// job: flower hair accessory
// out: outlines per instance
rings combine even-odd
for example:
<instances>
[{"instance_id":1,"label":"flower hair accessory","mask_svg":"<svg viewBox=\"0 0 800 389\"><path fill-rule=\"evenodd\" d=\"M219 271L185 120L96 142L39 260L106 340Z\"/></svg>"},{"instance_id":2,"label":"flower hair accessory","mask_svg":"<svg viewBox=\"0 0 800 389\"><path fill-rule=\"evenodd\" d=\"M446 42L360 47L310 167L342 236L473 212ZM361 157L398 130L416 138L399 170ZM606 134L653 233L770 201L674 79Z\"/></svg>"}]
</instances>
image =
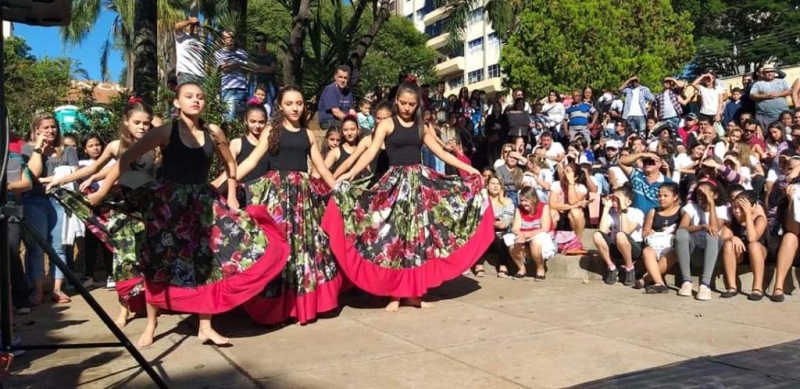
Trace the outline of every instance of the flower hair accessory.
<instances>
[{"instance_id":1,"label":"flower hair accessory","mask_svg":"<svg viewBox=\"0 0 800 389\"><path fill-rule=\"evenodd\" d=\"M143 101L142 99L136 96L132 95L128 100L128 103L132 104L136 104L144 102Z\"/></svg>"},{"instance_id":2,"label":"flower hair accessory","mask_svg":"<svg viewBox=\"0 0 800 389\"><path fill-rule=\"evenodd\" d=\"M247 105L258 105L262 104L261 99L260 101L257 97L253 97L247 101Z\"/></svg>"},{"instance_id":3,"label":"flower hair accessory","mask_svg":"<svg viewBox=\"0 0 800 389\"><path fill-rule=\"evenodd\" d=\"M416 83L417 81L417 77L414 75L410 75L406 77L405 81L411 83Z\"/></svg>"}]
</instances>

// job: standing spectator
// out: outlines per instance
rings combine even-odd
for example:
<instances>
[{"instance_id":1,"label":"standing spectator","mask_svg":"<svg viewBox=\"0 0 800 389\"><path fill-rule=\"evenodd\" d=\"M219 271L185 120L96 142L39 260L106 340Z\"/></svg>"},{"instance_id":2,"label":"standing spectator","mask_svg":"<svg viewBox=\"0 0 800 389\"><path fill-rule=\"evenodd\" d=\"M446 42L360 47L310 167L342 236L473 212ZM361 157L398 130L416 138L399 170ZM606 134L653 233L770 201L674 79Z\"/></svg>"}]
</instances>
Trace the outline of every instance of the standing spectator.
<instances>
[{"instance_id":1,"label":"standing spectator","mask_svg":"<svg viewBox=\"0 0 800 389\"><path fill-rule=\"evenodd\" d=\"M742 76L742 85L741 92L742 90L741 104L742 112L753 113L755 112L755 103L750 96L750 92L753 85L753 76L749 73Z\"/></svg>"},{"instance_id":2,"label":"standing spectator","mask_svg":"<svg viewBox=\"0 0 800 389\"><path fill-rule=\"evenodd\" d=\"M266 104L271 107L277 94L277 84L276 80L277 62L277 57L273 52L269 51L266 45L267 39L266 34L257 31L254 35L254 51L252 58L255 65L252 70L250 85L249 87L251 94L255 92L255 87L259 85L265 86L267 94L265 101Z\"/></svg>"},{"instance_id":3,"label":"standing spectator","mask_svg":"<svg viewBox=\"0 0 800 389\"><path fill-rule=\"evenodd\" d=\"M573 103L570 107L566 109L566 115L563 126L563 134L571 140L575 140L578 135L583 135L587 142L591 142L591 134L589 128L593 126L597 123L598 116L598 112L590 101L582 99L581 91L577 89L573 91Z\"/></svg>"},{"instance_id":4,"label":"standing spectator","mask_svg":"<svg viewBox=\"0 0 800 389\"><path fill-rule=\"evenodd\" d=\"M347 116L356 116L354 97L348 85L350 74L350 68L345 65L341 65L336 68L333 82L324 88L319 98L318 111L317 116L321 128L326 129L332 126L339 126L340 122Z\"/></svg>"},{"instance_id":5,"label":"standing spectator","mask_svg":"<svg viewBox=\"0 0 800 389\"><path fill-rule=\"evenodd\" d=\"M724 127L728 127L729 123L734 122L739 118L742 107L742 102L741 100L742 92L740 88L733 88L731 92L731 96L725 104L723 110L722 119L722 123Z\"/></svg>"},{"instance_id":6,"label":"standing spectator","mask_svg":"<svg viewBox=\"0 0 800 389\"><path fill-rule=\"evenodd\" d=\"M550 121L549 122L548 128L553 130L554 135L558 133L558 129L563 123L565 115L565 108L560 95L555 90L551 90L548 95L547 100L542 109L543 114L547 115Z\"/></svg>"},{"instance_id":7,"label":"standing spectator","mask_svg":"<svg viewBox=\"0 0 800 389\"><path fill-rule=\"evenodd\" d=\"M192 17L186 20L177 22L174 27L176 55L176 73L178 85L188 82L200 82L205 78L206 74L203 62L203 57L205 53L205 46L195 38L199 24L198 18Z\"/></svg>"},{"instance_id":8,"label":"standing spectator","mask_svg":"<svg viewBox=\"0 0 800 389\"><path fill-rule=\"evenodd\" d=\"M699 119L707 119L712 125L721 121L722 116L724 88L720 88L716 86L715 75L709 71L696 79L692 84L694 88L698 91L701 102L699 113Z\"/></svg>"},{"instance_id":9,"label":"standing spectator","mask_svg":"<svg viewBox=\"0 0 800 389\"><path fill-rule=\"evenodd\" d=\"M247 61L248 53L245 51L236 47L236 42L233 33L229 31L223 31L222 36L224 47L219 50L215 53L217 64L222 73L221 78L221 98L227 109L226 120L231 121L236 119L238 108L243 107L247 97L247 77L245 74L246 69L249 65Z\"/></svg>"},{"instance_id":10,"label":"standing spectator","mask_svg":"<svg viewBox=\"0 0 800 389\"><path fill-rule=\"evenodd\" d=\"M633 132L643 134L645 129L647 110L647 102L653 103L655 99L649 88L641 85L638 76L634 76L623 82L619 89L625 97L624 104L623 119L629 123L630 127Z\"/></svg>"},{"instance_id":11,"label":"standing spectator","mask_svg":"<svg viewBox=\"0 0 800 389\"><path fill-rule=\"evenodd\" d=\"M760 75L760 80L753 84L750 93L750 98L756 102L755 118L760 125L762 129L771 123L778 120L781 113L789 109L786 99L787 96L790 96L792 91L790 86L785 79L776 78L777 73L776 69L770 68L762 68Z\"/></svg>"},{"instance_id":12,"label":"standing spectator","mask_svg":"<svg viewBox=\"0 0 800 389\"><path fill-rule=\"evenodd\" d=\"M682 106L688 103L688 100L683 98L681 94L682 92L678 86L676 80L670 76L663 79L664 91L656 96L655 107L655 112L659 121L669 123L672 127L671 131L677 131L683 111Z\"/></svg>"},{"instance_id":13,"label":"standing spectator","mask_svg":"<svg viewBox=\"0 0 800 389\"><path fill-rule=\"evenodd\" d=\"M447 122L448 117L450 109L447 99L444 94L445 90L445 86L444 82L440 81L436 83L435 91L431 97L431 103L432 107L436 113L436 119L438 123L442 123Z\"/></svg>"},{"instance_id":14,"label":"standing spectator","mask_svg":"<svg viewBox=\"0 0 800 389\"><path fill-rule=\"evenodd\" d=\"M523 99L524 102L526 99L524 91L520 89L515 89L514 92L513 99L512 101L516 102L517 99ZM524 105L524 112L525 112L530 115L533 112L529 103L526 101ZM512 104L510 101L504 108L504 110L509 108Z\"/></svg>"}]
</instances>

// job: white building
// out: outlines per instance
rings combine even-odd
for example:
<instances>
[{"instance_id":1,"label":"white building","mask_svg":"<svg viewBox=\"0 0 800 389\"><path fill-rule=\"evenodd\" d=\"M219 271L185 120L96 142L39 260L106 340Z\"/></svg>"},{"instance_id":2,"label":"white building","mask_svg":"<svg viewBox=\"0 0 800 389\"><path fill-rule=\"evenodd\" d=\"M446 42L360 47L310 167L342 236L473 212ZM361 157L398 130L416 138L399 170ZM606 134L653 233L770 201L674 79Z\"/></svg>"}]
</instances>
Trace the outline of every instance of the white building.
<instances>
[{"instance_id":1,"label":"white building","mask_svg":"<svg viewBox=\"0 0 800 389\"><path fill-rule=\"evenodd\" d=\"M13 35L13 26L11 22L6 21L2 21L2 29L3 39L4 39Z\"/></svg>"},{"instance_id":2,"label":"white building","mask_svg":"<svg viewBox=\"0 0 800 389\"><path fill-rule=\"evenodd\" d=\"M482 90L492 94L503 90L500 66L500 42L496 34L486 19L484 9L479 7L473 11L464 34L463 46L453 51L447 48L449 34L444 31L448 19L444 7L435 8L434 0L395 0L395 13L412 21L420 31L430 36L427 45L438 52L437 64L435 68L438 78L446 84L446 94L457 94L459 89L465 85L471 91Z\"/></svg>"}]
</instances>

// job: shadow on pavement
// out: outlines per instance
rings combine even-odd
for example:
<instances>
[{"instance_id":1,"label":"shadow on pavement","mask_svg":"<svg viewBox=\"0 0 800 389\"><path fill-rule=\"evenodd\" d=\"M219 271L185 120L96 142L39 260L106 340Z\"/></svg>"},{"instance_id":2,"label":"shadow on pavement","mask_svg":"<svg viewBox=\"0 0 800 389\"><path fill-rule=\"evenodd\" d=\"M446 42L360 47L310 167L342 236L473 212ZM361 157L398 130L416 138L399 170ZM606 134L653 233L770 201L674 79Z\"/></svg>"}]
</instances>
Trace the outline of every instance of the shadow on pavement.
<instances>
[{"instance_id":1,"label":"shadow on pavement","mask_svg":"<svg viewBox=\"0 0 800 389\"><path fill-rule=\"evenodd\" d=\"M793 341L769 347L722 355L698 358L660 367L643 370L578 385L572 388L587 389L618 388L683 388L692 387L715 388L760 388L764 389L783 388L800 388L800 340Z\"/></svg>"}]
</instances>

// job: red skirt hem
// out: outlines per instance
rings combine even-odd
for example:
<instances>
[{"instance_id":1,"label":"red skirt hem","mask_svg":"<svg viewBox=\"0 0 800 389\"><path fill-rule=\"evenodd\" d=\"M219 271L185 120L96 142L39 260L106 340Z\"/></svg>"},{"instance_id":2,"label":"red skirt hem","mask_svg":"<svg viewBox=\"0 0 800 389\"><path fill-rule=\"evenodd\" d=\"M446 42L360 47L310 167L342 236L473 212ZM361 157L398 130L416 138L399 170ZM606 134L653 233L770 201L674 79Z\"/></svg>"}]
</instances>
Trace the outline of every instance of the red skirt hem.
<instances>
[{"instance_id":1,"label":"red skirt hem","mask_svg":"<svg viewBox=\"0 0 800 389\"><path fill-rule=\"evenodd\" d=\"M401 298L422 297L429 289L437 287L444 282L457 277L472 266L485 252L494 240L494 219L491 207L486 210L473 236L463 245L455 250L446 258L430 258L419 267L398 269L385 268L365 259L356 249L354 240L346 238L344 220L335 200L331 197L322 222L323 229L329 236L331 248L342 270L354 285L373 295Z\"/></svg>"},{"instance_id":2,"label":"red skirt hem","mask_svg":"<svg viewBox=\"0 0 800 389\"><path fill-rule=\"evenodd\" d=\"M255 297L242 306L253 321L264 325L271 325L283 323L292 317L302 325L316 320L318 314L334 310L339 306L338 298L343 289L347 288L348 284L341 274L321 285L314 291L300 296L294 291L286 291L283 296L270 298Z\"/></svg>"},{"instance_id":3,"label":"red skirt hem","mask_svg":"<svg viewBox=\"0 0 800 389\"><path fill-rule=\"evenodd\" d=\"M191 288L151 282L145 279L145 287L146 301L158 307L172 311L199 314L219 314L229 311L246 302L263 290L268 283L281 273L289 254L289 247L281 230L263 206L247 206L246 211L261 227L268 239L269 245L266 251L254 264L244 271L232 277L223 279L209 284Z\"/></svg>"},{"instance_id":4,"label":"red skirt hem","mask_svg":"<svg viewBox=\"0 0 800 389\"><path fill-rule=\"evenodd\" d=\"M124 301L129 311L135 313L146 313L146 305L145 292L131 297L130 294L136 286L143 282L143 277L136 277L136 278L115 282L115 289L119 297L121 302Z\"/></svg>"}]
</instances>

